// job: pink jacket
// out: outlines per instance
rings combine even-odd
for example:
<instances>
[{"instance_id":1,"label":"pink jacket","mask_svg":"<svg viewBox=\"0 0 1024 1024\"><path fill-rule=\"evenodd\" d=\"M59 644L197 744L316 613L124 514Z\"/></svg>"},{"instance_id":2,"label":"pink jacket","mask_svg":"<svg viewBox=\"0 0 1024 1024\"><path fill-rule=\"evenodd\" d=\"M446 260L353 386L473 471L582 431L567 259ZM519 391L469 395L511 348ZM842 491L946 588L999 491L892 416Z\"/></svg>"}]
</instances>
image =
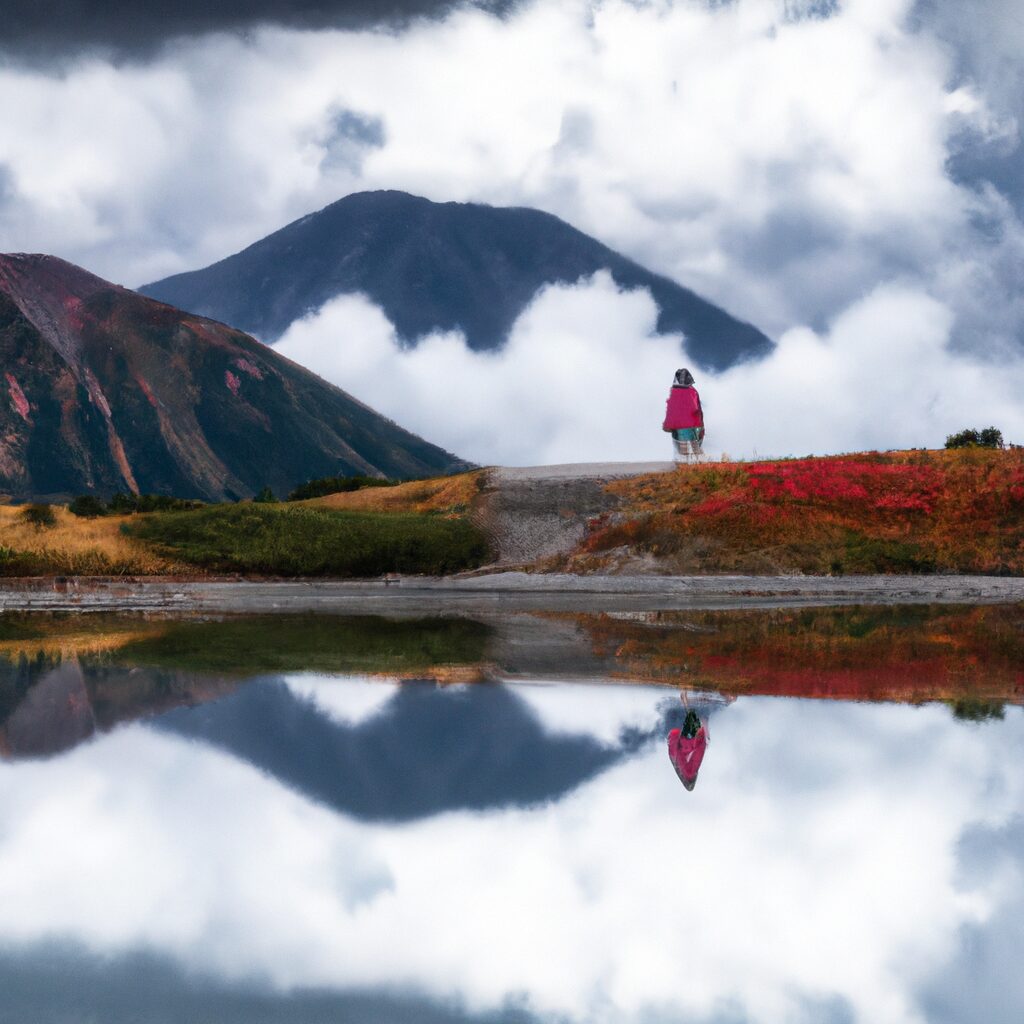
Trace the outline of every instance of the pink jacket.
<instances>
[{"instance_id":1,"label":"pink jacket","mask_svg":"<svg viewBox=\"0 0 1024 1024\"><path fill-rule=\"evenodd\" d=\"M707 745L707 734L703 724L694 738L685 738L679 729L672 729L668 736L668 752L673 765L681 780L691 785L695 782Z\"/></svg>"},{"instance_id":2,"label":"pink jacket","mask_svg":"<svg viewBox=\"0 0 1024 1024\"><path fill-rule=\"evenodd\" d=\"M699 395L694 387L672 386L667 401L666 413L662 429L667 432L678 429L697 428L702 428L704 424L703 415Z\"/></svg>"}]
</instances>

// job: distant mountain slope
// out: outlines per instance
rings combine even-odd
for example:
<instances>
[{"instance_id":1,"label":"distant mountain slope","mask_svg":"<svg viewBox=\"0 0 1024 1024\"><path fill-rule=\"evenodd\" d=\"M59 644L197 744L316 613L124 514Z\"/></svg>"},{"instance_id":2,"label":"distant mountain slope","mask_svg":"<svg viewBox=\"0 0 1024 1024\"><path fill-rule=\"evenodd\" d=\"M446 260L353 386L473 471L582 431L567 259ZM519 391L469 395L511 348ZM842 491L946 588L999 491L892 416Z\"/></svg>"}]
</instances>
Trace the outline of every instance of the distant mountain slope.
<instances>
[{"instance_id":1,"label":"distant mountain slope","mask_svg":"<svg viewBox=\"0 0 1024 1024\"><path fill-rule=\"evenodd\" d=\"M20 497L134 490L218 499L248 496L266 484L281 492L310 477L348 473L382 473L393 476L435 475L463 465L454 456L405 431L345 393L239 331L181 311L113 285L55 257L36 255L0 255L0 491Z\"/></svg>"},{"instance_id":2,"label":"distant mountain slope","mask_svg":"<svg viewBox=\"0 0 1024 1024\"><path fill-rule=\"evenodd\" d=\"M201 270L174 276L141 288L141 293L237 326L272 344L292 322L340 294L362 292L383 309L403 340L410 342L434 330L462 329L472 350L497 349L540 287L554 282L574 282L605 268L621 287L647 287L660 308L658 327L661 332L684 332L690 354L705 367L724 368L743 358L765 353L772 344L761 332L668 279L652 273L550 214L527 208L497 208L478 204L436 203L397 191L355 193L278 231L237 254Z\"/></svg>"}]
</instances>

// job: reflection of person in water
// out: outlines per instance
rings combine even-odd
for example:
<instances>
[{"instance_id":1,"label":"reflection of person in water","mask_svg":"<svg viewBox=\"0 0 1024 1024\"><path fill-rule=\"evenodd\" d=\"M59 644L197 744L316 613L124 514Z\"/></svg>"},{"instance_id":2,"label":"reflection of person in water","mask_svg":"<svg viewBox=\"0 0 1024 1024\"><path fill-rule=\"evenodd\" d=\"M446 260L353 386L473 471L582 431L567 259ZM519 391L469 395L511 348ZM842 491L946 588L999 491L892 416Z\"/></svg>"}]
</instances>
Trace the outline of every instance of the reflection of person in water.
<instances>
[{"instance_id":1,"label":"reflection of person in water","mask_svg":"<svg viewBox=\"0 0 1024 1024\"><path fill-rule=\"evenodd\" d=\"M709 738L706 718L702 719L694 708L688 708L682 728L673 728L668 735L668 750L670 759L685 788L691 792L694 788Z\"/></svg>"}]
</instances>

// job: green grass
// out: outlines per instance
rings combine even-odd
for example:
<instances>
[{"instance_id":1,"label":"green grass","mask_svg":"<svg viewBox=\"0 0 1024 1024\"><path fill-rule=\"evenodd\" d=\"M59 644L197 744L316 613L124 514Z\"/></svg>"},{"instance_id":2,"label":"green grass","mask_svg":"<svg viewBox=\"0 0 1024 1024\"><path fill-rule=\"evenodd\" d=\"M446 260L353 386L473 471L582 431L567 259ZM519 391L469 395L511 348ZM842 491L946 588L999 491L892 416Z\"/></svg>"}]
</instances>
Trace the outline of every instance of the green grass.
<instances>
[{"instance_id":1,"label":"green grass","mask_svg":"<svg viewBox=\"0 0 1024 1024\"><path fill-rule=\"evenodd\" d=\"M336 511L317 508L244 503L240 505L213 506L193 512L153 513L123 527L127 534L152 545L166 555L206 569L281 576L369 577L391 572L442 575L482 565L488 557L487 543L482 533L466 520L411 514L407 515Z\"/></svg>"}]
</instances>

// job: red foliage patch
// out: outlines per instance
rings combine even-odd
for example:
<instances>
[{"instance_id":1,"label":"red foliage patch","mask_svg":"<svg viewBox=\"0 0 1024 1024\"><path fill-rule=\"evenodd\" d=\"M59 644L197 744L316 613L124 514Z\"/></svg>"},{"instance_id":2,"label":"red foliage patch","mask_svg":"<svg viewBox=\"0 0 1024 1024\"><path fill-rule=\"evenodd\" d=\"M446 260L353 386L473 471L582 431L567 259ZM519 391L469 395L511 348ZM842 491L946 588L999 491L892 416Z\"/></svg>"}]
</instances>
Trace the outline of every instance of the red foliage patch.
<instances>
[{"instance_id":1,"label":"red foliage patch","mask_svg":"<svg viewBox=\"0 0 1024 1024\"><path fill-rule=\"evenodd\" d=\"M147 383L141 376L136 376L136 381L151 406L156 408L158 404L157 400Z\"/></svg>"},{"instance_id":2,"label":"red foliage patch","mask_svg":"<svg viewBox=\"0 0 1024 1024\"><path fill-rule=\"evenodd\" d=\"M69 295L64 298L63 305L69 324L74 330L81 330L84 325L84 319L81 313L83 303L81 298Z\"/></svg>"},{"instance_id":3,"label":"red foliage patch","mask_svg":"<svg viewBox=\"0 0 1024 1024\"><path fill-rule=\"evenodd\" d=\"M30 405L15 376L9 372L4 375L8 384L13 407L26 422L30 423Z\"/></svg>"},{"instance_id":4,"label":"red foliage patch","mask_svg":"<svg viewBox=\"0 0 1024 1024\"><path fill-rule=\"evenodd\" d=\"M707 463L671 473L623 481L608 488L624 500L619 522L588 537L586 551L596 553L622 544L683 553L686 571L748 571L751 565L758 571L848 572L853 571L951 571L1024 573L1024 450L873 453L755 463Z\"/></svg>"},{"instance_id":5,"label":"red foliage patch","mask_svg":"<svg viewBox=\"0 0 1024 1024\"><path fill-rule=\"evenodd\" d=\"M241 381L236 375L229 370L225 370L225 383L228 388L236 397L239 393Z\"/></svg>"},{"instance_id":6,"label":"red foliage patch","mask_svg":"<svg viewBox=\"0 0 1024 1024\"><path fill-rule=\"evenodd\" d=\"M811 459L782 463L765 463L749 466L748 473L752 495L769 502L800 502L818 505L836 505L848 510L856 508L930 513L943 490L944 480L942 472L933 466L871 462L842 459Z\"/></svg>"},{"instance_id":7,"label":"red foliage patch","mask_svg":"<svg viewBox=\"0 0 1024 1024\"><path fill-rule=\"evenodd\" d=\"M239 369L246 373L250 376L258 380L263 380L264 374L257 366L247 359L243 358L235 358L234 365Z\"/></svg>"}]
</instances>

